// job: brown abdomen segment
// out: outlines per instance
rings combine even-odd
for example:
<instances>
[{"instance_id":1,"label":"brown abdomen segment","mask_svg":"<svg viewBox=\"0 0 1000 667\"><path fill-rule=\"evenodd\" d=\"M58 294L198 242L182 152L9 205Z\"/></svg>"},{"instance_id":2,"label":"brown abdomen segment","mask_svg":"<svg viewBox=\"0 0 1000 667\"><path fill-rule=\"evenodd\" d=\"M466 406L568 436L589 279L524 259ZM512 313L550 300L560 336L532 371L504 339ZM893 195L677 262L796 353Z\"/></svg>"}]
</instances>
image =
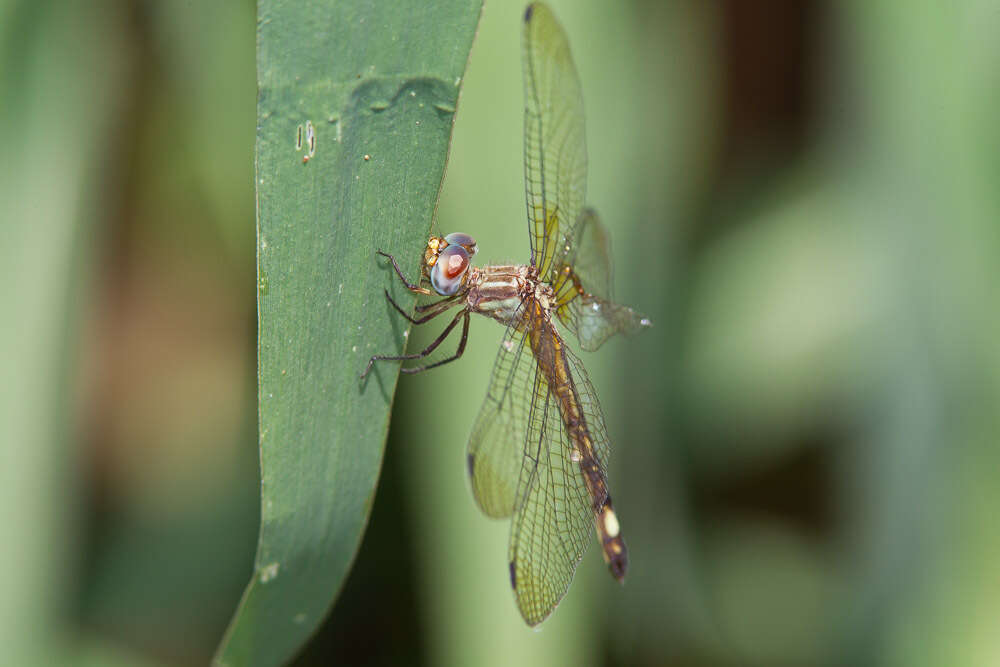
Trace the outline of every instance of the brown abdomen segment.
<instances>
[{"instance_id":1,"label":"brown abdomen segment","mask_svg":"<svg viewBox=\"0 0 1000 667\"><path fill-rule=\"evenodd\" d=\"M619 582L623 582L626 573L628 562L627 550L623 539L620 533L620 527L609 496L607 496L601 511L595 515L595 523L597 531L603 550L603 555L611 573Z\"/></svg>"},{"instance_id":2,"label":"brown abdomen segment","mask_svg":"<svg viewBox=\"0 0 1000 667\"><path fill-rule=\"evenodd\" d=\"M611 573L619 583L623 581L628 565L627 549L620 533L620 526L608 492L606 479L594 449L593 442L571 372L567 363L562 340L549 321L532 329L531 340L533 352L550 388L559 400L562 422L575 450L572 455L574 459L578 457L578 463L592 501L596 531L603 555Z\"/></svg>"}]
</instances>

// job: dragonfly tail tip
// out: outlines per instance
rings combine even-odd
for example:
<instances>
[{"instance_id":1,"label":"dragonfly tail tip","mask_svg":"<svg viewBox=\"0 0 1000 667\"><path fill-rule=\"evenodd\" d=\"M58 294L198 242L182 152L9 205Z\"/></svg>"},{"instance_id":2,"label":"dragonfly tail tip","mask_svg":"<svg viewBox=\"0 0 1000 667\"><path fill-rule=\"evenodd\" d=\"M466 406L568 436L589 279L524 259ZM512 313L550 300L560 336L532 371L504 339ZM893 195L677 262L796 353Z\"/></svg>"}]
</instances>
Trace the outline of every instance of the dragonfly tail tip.
<instances>
[{"instance_id":1,"label":"dragonfly tail tip","mask_svg":"<svg viewBox=\"0 0 1000 667\"><path fill-rule=\"evenodd\" d=\"M615 557L610 559L608 563L609 569L612 575L620 584L624 584L624 581L627 569L627 559L623 553Z\"/></svg>"}]
</instances>

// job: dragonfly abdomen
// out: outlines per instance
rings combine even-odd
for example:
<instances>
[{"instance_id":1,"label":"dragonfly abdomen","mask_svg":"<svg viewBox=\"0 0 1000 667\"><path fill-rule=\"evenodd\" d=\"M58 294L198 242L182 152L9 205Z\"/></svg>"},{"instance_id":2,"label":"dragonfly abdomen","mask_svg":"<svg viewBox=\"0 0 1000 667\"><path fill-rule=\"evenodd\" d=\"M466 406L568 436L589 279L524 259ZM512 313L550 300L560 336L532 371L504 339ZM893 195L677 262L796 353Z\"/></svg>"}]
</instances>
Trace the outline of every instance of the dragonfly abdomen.
<instances>
[{"instance_id":1,"label":"dragonfly abdomen","mask_svg":"<svg viewBox=\"0 0 1000 667\"><path fill-rule=\"evenodd\" d=\"M620 530L620 525L614 510L607 486L606 478L596 454L585 418L578 408L580 404L570 375L569 390L559 394L565 426L577 448L570 453L571 459L579 458L579 466L586 480L593 504L595 527L602 550L602 554L613 576L619 581L623 580L627 567L627 552Z\"/></svg>"},{"instance_id":2,"label":"dragonfly abdomen","mask_svg":"<svg viewBox=\"0 0 1000 667\"><path fill-rule=\"evenodd\" d=\"M601 511L595 517L595 526L602 545L602 554L612 574L619 582L623 581L627 568L627 550L623 539L620 533L620 526L612 505L610 496L606 495L604 504Z\"/></svg>"},{"instance_id":3,"label":"dragonfly abdomen","mask_svg":"<svg viewBox=\"0 0 1000 667\"><path fill-rule=\"evenodd\" d=\"M534 355L551 391L557 398L564 427L574 447L568 454L571 460L577 463L591 497L595 526L603 556L613 576L619 581L623 580L627 567L627 552L624 541L620 533L620 526L608 492L606 477L595 450L594 443L573 377L563 347L564 343L542 309L535 303L534 316L542 321L531 327L531 342Z\"/></svg>"}]
</instances>

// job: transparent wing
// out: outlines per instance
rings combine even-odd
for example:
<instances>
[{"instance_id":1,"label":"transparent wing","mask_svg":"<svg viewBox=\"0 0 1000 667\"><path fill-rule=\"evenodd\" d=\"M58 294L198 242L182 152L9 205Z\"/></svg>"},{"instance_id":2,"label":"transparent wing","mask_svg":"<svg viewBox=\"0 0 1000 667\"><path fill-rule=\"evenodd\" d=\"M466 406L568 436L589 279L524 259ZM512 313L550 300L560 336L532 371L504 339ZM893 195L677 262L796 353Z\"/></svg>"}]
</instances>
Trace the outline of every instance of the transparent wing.
<instances>
[{"instance_id":1,"label":"transparent wing","mask_svg":"<svg viewBox=\"0 0 1000 667\"><path fill-rule=\"evenodd\" d=\"M649 320L631 308L613 302L610 236L593 209L587 208L582 212L571 237L565 238L552 263L550 281L556 294L557 314L560 320L579 340L582 348L589 351L595 350L616 333L631 333L650 324Z\"/></svg>"},{"instance_id":2,"label":"transparent wing","mask_svg":"<svg viewBox=\"0 0 1000 667\"><path fill-rule=\"evenodd\" d=\"M551 613L565 594L587 547L594 538L594 506L602 506L607 495L605 463L609 452L608 438L596 396L582 365L557 339L550 324L546 324L540 331L541 348L536 357L540 364L550 364L550 354L563 354L568 385L588 428L592 445L590 451L581 452L566 428L557 392L545 379L559 377L561 373L542 370L535 378L536 399L529 414L509 548L511 582L520 611L529 625L537 625ZM595 460L601 472L600 497L596 498L588 487L581 466ZM558 341L558 345L548 345L547 340Z\"/></svg>"},{"instance_id":3,"label":"transparent wing","mask_svg":"<svg viewBox=\"0 0 1000 667\"><path fill-rule=\"evenodd\" d=\"M487 516L498 518L510 517L513 512L518 481L522 465L522 450L535 383L536 365L525 341L526 334L515 326L509 326L502 342L493 369L486 398L477 417L468 445L467 454L468 469L473 493L478 505Z\"/></svg>"},{"instance_id":4,"label":"transparent wing","mask_svg":"<svg viewBox=\"0 0 1000 667\"><path fill-rule=\"evenodd\" d=\"M549 9L542 4L532 4L526 9L523 37L523 57L525 100L525 127L524 148L526 199L531 245L531 262L543 277L547 275L552 259L564 236L569 238L586 198L587 163L583 103L580 84L572 59L566 35Z\"/></svg>"},{"instance_id":5,"label":"transparent wing","mask_svg":"<svg viewBox=\"0 0 1000 667\"><path fill-rule=\"evenodd\" d=\"M551 281L557 288L564 282L574 284L573 275L587 293L605 300L611 300L613 295L613 280L611 258L611 242L609 233L600 220L595 210L588 207L582 211L575 227L573 236L566 239L556 256L552 269ZM570 277L564 270L568 265L574 273Z\"/></svg>"}]
</instances>

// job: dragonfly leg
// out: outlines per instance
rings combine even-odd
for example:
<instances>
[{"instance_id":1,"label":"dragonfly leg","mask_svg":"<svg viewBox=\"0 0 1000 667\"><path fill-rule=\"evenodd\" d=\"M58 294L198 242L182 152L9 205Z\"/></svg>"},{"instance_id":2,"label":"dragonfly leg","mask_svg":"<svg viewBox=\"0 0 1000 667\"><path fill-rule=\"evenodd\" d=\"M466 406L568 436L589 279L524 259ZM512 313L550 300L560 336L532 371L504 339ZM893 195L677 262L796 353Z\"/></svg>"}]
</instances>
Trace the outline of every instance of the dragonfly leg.
<instances>
[{"instance_id":1,"label":"dragonfly leg","mask_svg":"<svg viewBox=\"0 0 1000 667\"><path fill-rule=\"evenodd\" d=\"M438 305L443 303L452 301L457 300L458 297L446 297L440 300L429 304L418 305L414 308L416 312L424 312Z\"/></svg>"},{"instance_id":2,"label":"dragonfly leg","mask_svg":"<svg viewBox=\"0 0 1000 667\"><path fill-rule=\"evenodd\" d=\"M395 271L400 279L409 291L421 294L430 294L431 292L425 288L421 288L419 285L411 283L404 275L398 265L396 260L393 255L377 250L377 254L384 256L390 260Z\"/></svg>"},{"instance_id":3,"label":"dragonfly leg","mask_svg":"<svg viewBox=\"0 0 1000 667\"><path fill-rule=\"evenodd\" d=\"M361 376L362 380L369 373L376 361L399 361L424 358L430 355L448 336L458 323L464 315L463 335L459 345L459 350L456 355L446 360L425 366L411 369L401 368L402 373L415 373L452 361L460 356L464 350L467 338L469 318L468 310L459 312L436 339L432 342L421 352L402 355L375 355L371 357L365 370Z\"/></svg>"},{"instance_id":4,"label":"dragonfly leg","mask_svg":"<svg viewBox=\"0 0 1000 667\"><path fill-rule=\"evenodd\" d=\"M423 309L429 312L421 317L415 318L406 313L392 298L387 290L385 290L385 296L392 306L405 318L412 323L416 325L424 323L445 312L454 305L455 298L451 297L428 305L430 307ZM430 306L435 307L432 311Z\"/></svg>"},{"instance_id":5,"label":"dragonfly leg","mask_svg":"<svg viewBox=\"0 0 1000 667\"><path fill-rule=\"evenodd\" d=\"M468 311L461 311L449 326L449 329L454 326L457 321L458 317L464 315L463 328L462 333L456 353L450 357L424 366L400 369L402 373L412 374L417 373L431 369L459 359L463 355L468 339L470 316Z\"/></svg>"}]
</instances>

